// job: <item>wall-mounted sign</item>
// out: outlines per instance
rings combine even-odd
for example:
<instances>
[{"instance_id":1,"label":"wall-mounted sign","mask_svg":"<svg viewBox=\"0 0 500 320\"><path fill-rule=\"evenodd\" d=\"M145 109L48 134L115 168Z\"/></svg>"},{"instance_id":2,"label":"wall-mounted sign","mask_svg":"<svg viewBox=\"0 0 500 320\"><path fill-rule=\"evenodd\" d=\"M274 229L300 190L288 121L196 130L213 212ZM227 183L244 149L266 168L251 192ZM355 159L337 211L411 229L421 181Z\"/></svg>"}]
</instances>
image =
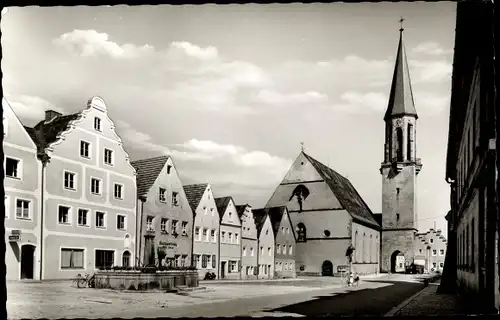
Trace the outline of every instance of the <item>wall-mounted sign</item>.
<instances>
[{"instance_id":1,"label":"wall-mounted sign","mask_svg":"<svg viewBox=\"0 0 500 320\"><path fill-rule=\"evenodd\" d=\"M172 249L176 247L177 247L177 243L164 241L159 241L159 247L165 247L171 249Z\"/></svg>"},{"instance_id":2,"label":"wall-mounted sign","mask_svg":"<svg viewBox=\"0 0 500 320\"><path fill-rule=\"evenodd\" d=\"M339 273L343 273L348 271L349 267L346 265L338 265L337 268L337 272Z\"/></svg>"},{"instance_id":3,"label":"wall-mounted sign","mask_svg":"<svg viewBox=\"0 0 500 320\"><path fill-rule=\"evenodd\" d=\"M9 242L19 242L21 239L20 235L10 235L9 238Z\"/></svg>"},{"instance_id":4,"label":"wall-mounted sign","mask_svg":"<svg viewBox=\"0 0 500 320\"><path fill-rule=\"evenodd\" d=\"M11 230L11 235L21 235L21 230Z\"/></svg>"}]
</instances>

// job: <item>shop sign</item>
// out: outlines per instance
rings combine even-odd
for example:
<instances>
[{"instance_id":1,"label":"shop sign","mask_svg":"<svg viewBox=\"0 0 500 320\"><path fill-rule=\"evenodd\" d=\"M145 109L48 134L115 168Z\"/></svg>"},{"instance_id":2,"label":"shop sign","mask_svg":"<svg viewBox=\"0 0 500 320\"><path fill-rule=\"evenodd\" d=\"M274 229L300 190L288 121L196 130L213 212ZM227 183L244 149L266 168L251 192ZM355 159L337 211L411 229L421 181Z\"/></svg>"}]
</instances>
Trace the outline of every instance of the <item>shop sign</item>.
<instances>
[{"instance_id":1,"label":"shop sign","mask_svg":"<svg viewBox=\"0 0 500 320\"><path fill-rule=\"evenodd\" d=\"M17 242L21 241L21 230L12 230L11 233L11 235L9 235L9 242Z\"/></svg>"}]
</instances>

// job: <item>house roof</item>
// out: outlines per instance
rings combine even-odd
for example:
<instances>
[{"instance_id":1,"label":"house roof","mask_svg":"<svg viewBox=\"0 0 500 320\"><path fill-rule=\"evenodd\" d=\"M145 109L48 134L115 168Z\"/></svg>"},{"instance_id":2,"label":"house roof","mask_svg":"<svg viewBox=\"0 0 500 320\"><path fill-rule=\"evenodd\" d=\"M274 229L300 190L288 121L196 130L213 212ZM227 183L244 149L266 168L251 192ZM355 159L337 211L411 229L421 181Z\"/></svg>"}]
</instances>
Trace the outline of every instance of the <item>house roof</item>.
<instances>
[{"instance_id":1,"label":"house roof","mask_svg":"<svg viewBox=\"0 0 500 320\"><path fill-rule=\"evenodd\" d=\"M236 205L236 208L239 218L241 218L245 210L248 205L249 204L246 204L242 205Z\"/></svg>"},{"instance_id":2,"label":"house roof","mask_svg":"<svg viewBox=\"0 0 500 320\"><path fill-rule=\"evenodd\" d=\"M383 120L387 120L394 116L410 115L418 117L414 104L409 71L405 47L403 39L403 29L400 29L400 36L398 48L392 82L389 98L388 106Z\"/></svg>"},{"instance_id":3,"label":"house roof","mask_svg":"<svg viewBox=\"0 0 500 320\"><path fill-rule=\"evenodd\" d=\"M188 185L183 186L188 201L193 211L195 211L196 210L203 195L206 189L207 189L208 183L204 183L200 184L196 184Z\"/></svg>"},{"instance_id":4,"label":"house roof","mask_svg":"<svg viewBox=\"0 0 500 320\"><path fill-rule=\"evenodd\" d=\"M135 169L137 173L137 195L140 197L146 196L164 167L166 163L170 156L159 156L156 157L132 161L131 164Z\"/></svg>"},{"instance_id":5,"label":"house roof","mask_svg":"<svg viewBox=\"0 0 500 320\"><path fill-rule=\"evenodd\" d=\"M57 140L59 134L64 131L67 130L71 121L76 120L81 117L81 112L71 114L67 115L56 116L53 120L47 122L46 120L41 121L32 128L32 133L28 132L32 138L35 137L34 141L36 144L39 151L43 151L46 147L52 143Z\"/></svg>"},{"instance_id":6,"label":"house roof","mask_svg":"<svg viewBox=\"0 0 500 320\"><path fill-rule=\"evenodd\" d=\"M355 219L361 222L364 222L375 227L380 228L379 224L374 217L373 214L349 180L330 168L308 155L302 152L306 158L311 163L318 173L327 184L339 201L345 210Z\"/></svg>"},{"instance_id":7,"label":"house roof","mask_svg":"<svg viewBox=\"0 0 500 320\"><path fill-rule=\"evenodd\" d=\"M229 196L227 197L222 197L216 198L214 199L216 204L217 209L219 213L220 220L222 220L223 217L229 203L232 199L233 198Z\"/></svg>"},{"instance_id":8,"label":"house roof","mask_svg":"<svg viewBox=\"0 0 500 320\"><path fill-rule=\"evenodd\" d=\"M286 206L277 206L279 207L275 207L267 208L267 209L271 222L274 233L275 238L279 231L281 224L282 219L284 214L286 214Z\"/></svg>"},{"instance_id":9,"label":"house roof","mask_svg":"<svg viewBox=\"0 0 500 320\"><path fill-rule=\"evenodd\" d=\"M36 131L34 130L36 129L27 126L23 126L26 131L34 143L38 146L38 144L37 140L38 140Z\"/></svg>"},{"instance_id":10,"label":"house roof","mask_svg":"<svg viewBox=\"0 0 500 320\"><path fill-rule=\"evenodd\" d=\"M264 224L267 216L268 216L268 213L266 209L253 209L252 211L256 227L257 231L257 237L259 238Z\"/></svg>"}]
</instances>

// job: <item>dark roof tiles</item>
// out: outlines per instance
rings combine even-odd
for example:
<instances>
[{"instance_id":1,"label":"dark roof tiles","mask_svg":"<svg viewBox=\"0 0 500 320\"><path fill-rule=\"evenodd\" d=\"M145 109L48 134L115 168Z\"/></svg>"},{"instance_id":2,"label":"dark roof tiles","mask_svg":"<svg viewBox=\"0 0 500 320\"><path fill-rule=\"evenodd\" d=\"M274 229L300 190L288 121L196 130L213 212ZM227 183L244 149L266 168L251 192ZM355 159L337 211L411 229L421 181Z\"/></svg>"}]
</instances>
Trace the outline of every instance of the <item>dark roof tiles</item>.
<instances>
[{"instance_id":1,"label":"dark roof tiles","mask_svg":"<svg viewBox=\"0 0 500 320\"><path fill-rule=\"evenodd\" d=\"M268 214L266 209L254 209L252 210L257 232L257 237L259 238L264 224Z\"/></svg>"},{"instance_id":2,"label":"dark roof tiles","mask_svg":"<svg viewBox=\"0 0 500 320\"><path fill-rule=\"evenodd\" d=\"M233 198L229 196L227 197L214 198L215 201L218 212L219 212L220 220L222 220L224 214L227 208L227 207L232 199Z\"/></svg>"},{"instance_id":3,"label":"dark roof tiles","mask_svg":"<svg viewBox=\"0 0 500 320\"><path fill-rule=\"evenodd\" d=\"M371 211L353 186L350 181L335 171L308 155L303 153L307 160L310 161L313 166L327 184L346 211L347 210L353 218L379 228L380 226L374 217Z\"/></svg>"},{"instance_id":4,"label":"dark roof tiles","mask_svg":"<svg viewBox=\"0 0 500 320\"><path fill-rule=\"evenodd\" d=\"M164 167L170 156L159 156L151 158L132 161L131 164L137 172L137 193L140 198L146 196Z\"/></svg>"},{"instance_id":5,"label":"dark roof tiles","mask_svg":"<svg viewBox=\"0 0 500 320\"><path fill-rule=\"evenodd\" d=\"M62 116L58 116L52 120L47 122L45 121L41 121L31 129L34 131L29 135L35 138L35 142L37 145L39 151L43 151L47 146L56 141L60 133L68 129L70 122L79 119L81 116L81 112L71 114Z\"/></svg>"},{"instance_id":6,"label":"dark roof tiles","mask_svg":"<svg viewBox=\"0 0 500 320\"><path fill-rule=\"evenodd\" d=\"M184 190L189 203L193 211L194 212L195 212L206 189L207 189L208 183L205 183L201 184L196 184L188 185L184 186Z\"/></svg>"}]
</instances>

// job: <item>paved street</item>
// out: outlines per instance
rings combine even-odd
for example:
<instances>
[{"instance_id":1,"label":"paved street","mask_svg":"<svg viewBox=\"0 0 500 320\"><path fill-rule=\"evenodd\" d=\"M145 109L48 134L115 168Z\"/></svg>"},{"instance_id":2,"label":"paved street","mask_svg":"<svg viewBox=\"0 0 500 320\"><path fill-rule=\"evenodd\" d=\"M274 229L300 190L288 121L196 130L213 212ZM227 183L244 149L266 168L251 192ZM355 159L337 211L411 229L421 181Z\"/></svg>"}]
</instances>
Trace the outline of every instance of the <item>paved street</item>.
<instances>
[{"instance_id":1,"label":"paved street","mask_svg":"<svg viewBox=\"0 0 500 320\"><path fill-rule=\"evenodd\" d=\"M370 279L364 279L358 287L346 288L339 283L339 278L304 278L289 281L225 283L201 284L207 288L184 295L159 292L151 292L143 293L88 289L78 289L67 282L33 283L8 282L8 318L68 318L75 317L100 318L119 317L123 318L142 317L169 317L262 316L295 315L382 315L424 287L415 276L391 275Z\"/></svg>"}]
</instances>

